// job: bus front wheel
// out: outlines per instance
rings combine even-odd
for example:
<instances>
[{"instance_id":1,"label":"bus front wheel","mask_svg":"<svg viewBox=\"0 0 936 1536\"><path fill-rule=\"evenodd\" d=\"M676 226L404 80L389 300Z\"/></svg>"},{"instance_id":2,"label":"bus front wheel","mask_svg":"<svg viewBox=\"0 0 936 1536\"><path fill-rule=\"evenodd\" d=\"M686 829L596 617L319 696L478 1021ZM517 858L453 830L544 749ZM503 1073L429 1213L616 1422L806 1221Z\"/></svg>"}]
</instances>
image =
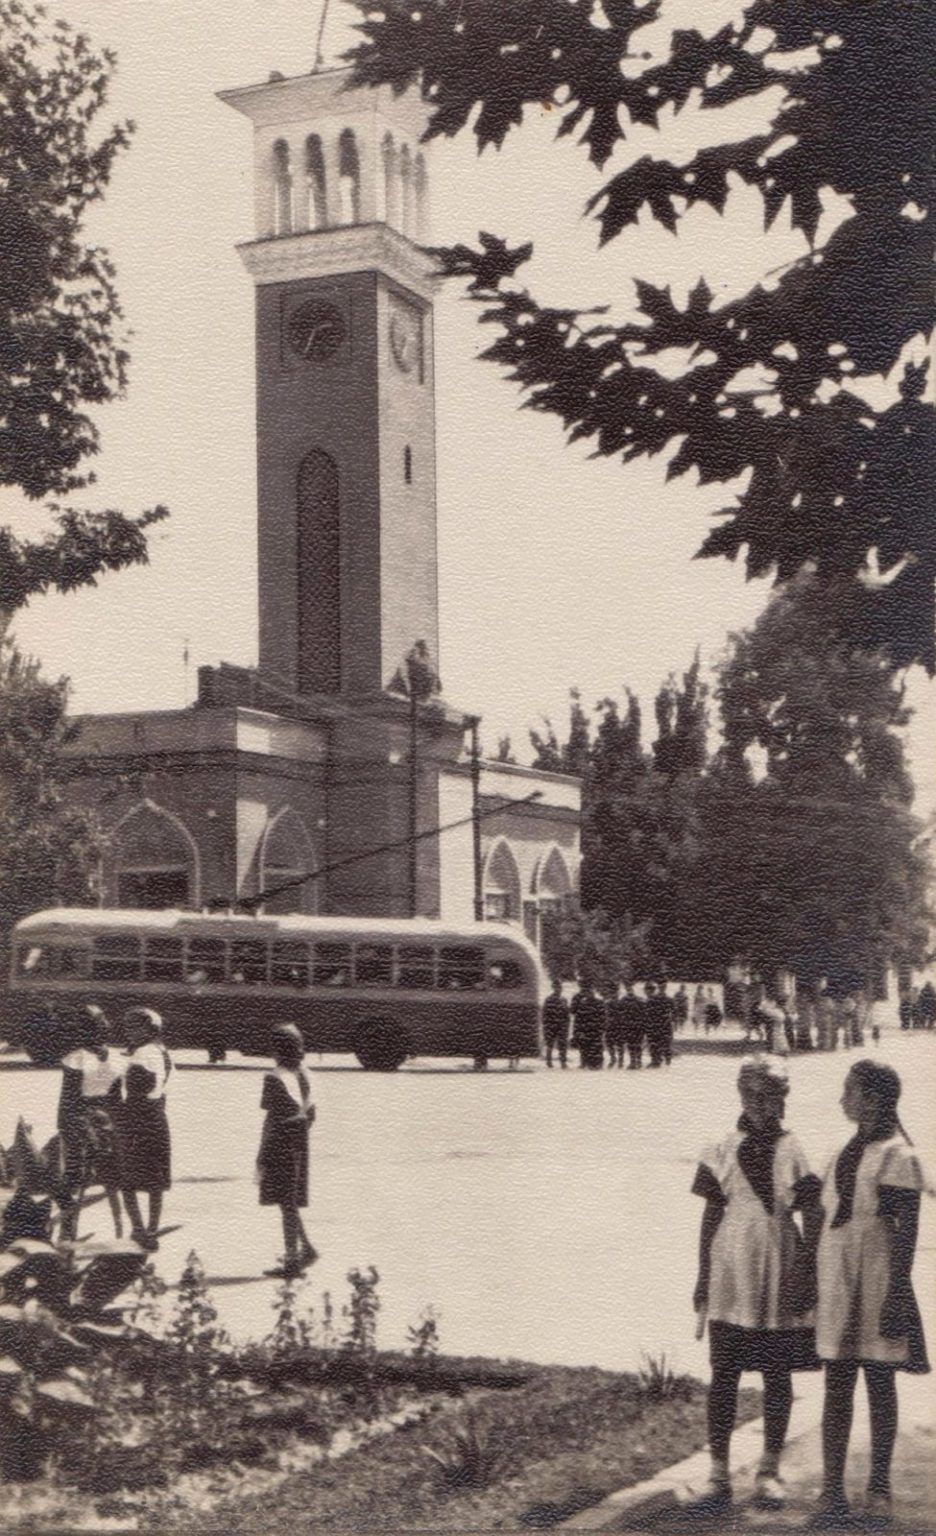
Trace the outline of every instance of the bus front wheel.
<instances>
[{"instance_id":1,"label":"bus front wheel","mask_svg":"<svg viewBox=\"0 0 936 1536\"><path fill-rule=\"evenodd\" d=\"M410 1053L406 1038L397 1026L379 1021L374 1021L363 1027L356 1051L357 1058L361 1066L367 1071L396 1071Z\"/></svg>"}]
</instances>

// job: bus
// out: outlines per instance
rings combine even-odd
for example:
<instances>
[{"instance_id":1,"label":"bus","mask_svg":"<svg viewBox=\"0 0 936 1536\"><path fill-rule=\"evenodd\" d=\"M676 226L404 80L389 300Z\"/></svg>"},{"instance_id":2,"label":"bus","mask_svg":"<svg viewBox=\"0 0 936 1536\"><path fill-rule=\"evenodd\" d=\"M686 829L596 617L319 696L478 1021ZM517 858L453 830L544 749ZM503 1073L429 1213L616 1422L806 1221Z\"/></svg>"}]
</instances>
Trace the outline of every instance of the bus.
<instances>
[{"instance_id":1,"label":"bus","mask_svg":"<svg viewBox=\"0 0 936 1536\"><path fill-rule=\"evenodd\" d=\"M169 1047L206 1049L214 1061L231 1049L250 1055L268 1055L271 1026L291 1021L301 1029L307 1050L322 1053L353 1053L366 1070L394 1070L412 1056L491 1058L536 1057L540 1051L540 1009L547 981L533 944L513 929L493 924L452 924L430 919L203 914L182 910L63 908L39 912L20 921L13 930L9 989L0 1032L11 1046L24 1048L35 1062L52 1063L69 1047L69 1021L80 1004L97 1003L119 1033L121 1018L131 1006L151 1006L162 1015Z\"/></svg>"}]
</instances>

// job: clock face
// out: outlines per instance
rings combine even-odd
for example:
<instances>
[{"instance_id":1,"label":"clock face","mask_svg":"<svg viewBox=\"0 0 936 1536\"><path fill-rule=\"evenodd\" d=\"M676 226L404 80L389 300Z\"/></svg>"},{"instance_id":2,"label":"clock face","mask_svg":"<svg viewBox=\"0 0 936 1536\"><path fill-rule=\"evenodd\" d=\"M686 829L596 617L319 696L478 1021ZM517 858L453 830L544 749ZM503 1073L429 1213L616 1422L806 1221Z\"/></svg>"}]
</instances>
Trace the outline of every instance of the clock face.
<instances>
[{"instance_id":1,"label":"clock face","mask_svg":"<svg viewBox=\"0 0 936 1536\"><path fill-rule=\"evenodd\" d=\"M333 358L344 342L347 332L345 317L335 305L313 300L300 306L289 319L287 332L289 345L297 355L314 362L322 362Z\"/></svg>"},{"instance_id":2,"label":"clock face","mask_svg":"<svg viewBox=\"0 0 936 1536\"><path fill-rule=\"evenodd\" d=\"M401 371L409 373L421 362L422 334L422 318L419 312L408 306L395 305L391 312L389 332L391 350L394 360Z\"/></svg>"}]
</instances>

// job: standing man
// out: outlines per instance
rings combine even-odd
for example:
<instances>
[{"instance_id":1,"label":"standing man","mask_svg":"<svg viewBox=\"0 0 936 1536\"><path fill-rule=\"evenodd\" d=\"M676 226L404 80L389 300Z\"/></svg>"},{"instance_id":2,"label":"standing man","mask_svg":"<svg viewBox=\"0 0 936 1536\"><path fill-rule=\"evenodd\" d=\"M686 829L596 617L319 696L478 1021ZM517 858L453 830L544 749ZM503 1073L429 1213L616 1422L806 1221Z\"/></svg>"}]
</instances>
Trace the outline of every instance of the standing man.
<instances>
[{"instance_id":1,"label":"standing man","mask_svg":"<svg viewBox=\"0 0 936 1536\"><path fill-rule=\"evenodd\" d=\"M553 978L551 990L543 1004L542 1017L543 1034L546 1052L546 1066L551 1069L553 1065L553 1049L557 1050L561 1069L566 1069L570 1024L570 1007L562 993L560 980Z\"/></svg>"},{"instance_id":2,"label":"standing man","mask_svg":"<svg viewBox=\"0 0 936 1536\"><path fill-rule=\"evenodd\" d=\"M624 1037L628 1053L628 1070L634 1070L642 1068L643 1049L645 1030L645 1003L635 995L633 985L629 980L625 985L625 995L618 1005L623 1017Z\"/></svg>"},{"instance_id":3,"label":"standing man","mask_svg":"<svg viewBox=\"0 0 936 1536\"><path fill-rule=\"evenodd\" d=\"M605 1037L609 1058L608 1063L609 1067L623 1068L627 1029L626 1000L619 997L619 985L615 984L613 989L606 1002L606 1030Z\"/></svg>"},{"instance_id":4,"label":"standing man","mask_svg":"<svg viewBox=\"0 0 936 1536\"><path fill-rule=\"evenodd\" d=\"M596 996L591 982L583 979L579 991L573 1000L571 1008L575 1026L574 1043L580 1051L580 1067L598 1071L603 1065L603 1049L605 1025L605 1008L603 1002Z\"/></svg>"},{"instance_id":5,"label":"standing man","mask_svg":"<svg viewBox=\"0 0 936 1536\"><path fill-rule=\"evenodd\" d=\"M677 1031L687 1023L689 1015L689 1000L685 984L680 984L673 999L674 1021L674 1027Z\"/></svg>"},{"instance_id":6,"label":"standing man","mask_svg":"<svg viewBox=\"0 0 936 1536\"><path fill-rule=\"evenodd\" d=\"M658 990L653 982L647 981L645 988L647 1001L645 1005L646 1033L650 1054L650 1066L656 1068L664 1064L670 1066L672 1057L673 1021L673 1007L672 1000Z\"/></svg>"}]
</instances>

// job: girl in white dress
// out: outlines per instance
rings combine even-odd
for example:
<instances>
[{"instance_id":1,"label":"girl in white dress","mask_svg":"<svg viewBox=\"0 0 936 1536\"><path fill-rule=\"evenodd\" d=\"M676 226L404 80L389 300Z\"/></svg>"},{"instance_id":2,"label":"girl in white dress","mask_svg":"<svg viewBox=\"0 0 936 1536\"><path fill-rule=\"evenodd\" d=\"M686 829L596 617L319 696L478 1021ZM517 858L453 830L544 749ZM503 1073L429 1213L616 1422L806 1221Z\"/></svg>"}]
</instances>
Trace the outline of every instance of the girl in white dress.
<instances>
[{"instance_id":1,"label":"girl in white dress","mask_svg":"<svg viewBox=\"0 0 936 1536\"><path fill-rule=\"evenodd\" d=\"M123 1058L105 1044L110 1028L101 1008L87 1004L79 1018L71 1050L62 1058L62 1081L57 1120L64 1156L61 1233L64 1238L75 1239L82 1200L87 1189L97 1183L104 1186L117 1238L123 1236L119 1192L119 1175L115 1138L115 1117L119 1114L120 1086L125 1064Z\"/></svg>"},{"instance_id":2,"label":"girl in white dress","mask_svg":"<svg viewBox=\"0 0 936 1536\"><path fill-rule=\"evenodd\" d=\"M811 1311L814 1299L819 1180L811 1173L800 1143L782 1125L789 1082L784 1064L766 1057L743 1061L738 1082L743 1112L734 1132L703 1151L692 1190L706 1200L700 1239L699 1274L693 1301L702 1325L708 1320L712 1377L708 1400L708 1428L711 1465L708 1483L700 1490L687 1490L685 1505L700 1514L724 1510L732 1503L729 1456L741 1372L752 1370L763 1373L764 1450L754 1489L758 1504L777 1509L785 1500L779 1467L792 1405L792 1370L817 1369ZM802 1212L802 1234L793 1216Z\"/></svg>"},{"instance_id":3,"label":"girl in white dress","mask_svg":"<svg viewBox=\"0 0 936 1536\"><path fill-rule=\"evenodd\" d=\"M814 1523L823 1529L853 1524L845 1496L844 1475L851 1425L854 1393L859 1367L864 1371L871 1421L871 1464L865 1516L885 1522L891 1513L890 1467L897 1428L896 1370L925 1372L929 1370L920 1316L911 1285L923 1176L918 1159L897 1115L901 1081L892 1067L862 1059L848 1072L841 1101L846 1117L857 1124L857 1132L827 1166L822 1191L823 1226L818 1261L817 1352L826 1364L826 1391L823 1423L824 1489Z\"/></svg>"}]
</instances>

